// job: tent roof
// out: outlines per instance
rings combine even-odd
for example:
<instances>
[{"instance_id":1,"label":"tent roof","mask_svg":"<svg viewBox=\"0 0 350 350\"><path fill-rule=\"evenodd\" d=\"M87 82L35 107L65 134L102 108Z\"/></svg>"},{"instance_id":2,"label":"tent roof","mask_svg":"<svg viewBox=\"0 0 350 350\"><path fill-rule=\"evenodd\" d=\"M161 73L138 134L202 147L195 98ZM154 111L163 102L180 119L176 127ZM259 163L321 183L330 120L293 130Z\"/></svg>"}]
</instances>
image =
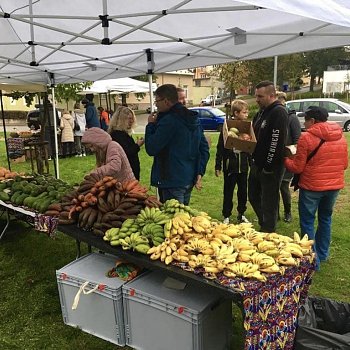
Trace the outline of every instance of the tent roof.
<instances>
[{"instance_id":1,"label":"tent roof","mask_svg":"<svg viewBox=\"0 0 350 350\"><path fill-rule=\"evenodd\" d=\"M44 0L40 1L24 0L0 0L0 82L19 84L30 82L42 84L66 83L143 75L151 71L155 73L242 60L259 58L330 47L336 47L350 44L350 2L346 0L325 0L321 2L312 0L243 0L239 1L225 0L130 0L121 2L113 0L59 0Z\"/></svg>"},{"instance_id":2,"label":"tent roof","mask_svg":"<svg viewBox=\"0 0 350 350\"><path fill-rule=\"evenodd\" d=\"M127 78L112 79L95 81L92 86L80 92L80 94L92 93L95 94L101 93L105 93L113 91L117 93L145 93L149 92L149 83L134 79L126 77ZM153 92L157 87L155 83L153 83L152 86Z\"/></svg>"}]
</instances>

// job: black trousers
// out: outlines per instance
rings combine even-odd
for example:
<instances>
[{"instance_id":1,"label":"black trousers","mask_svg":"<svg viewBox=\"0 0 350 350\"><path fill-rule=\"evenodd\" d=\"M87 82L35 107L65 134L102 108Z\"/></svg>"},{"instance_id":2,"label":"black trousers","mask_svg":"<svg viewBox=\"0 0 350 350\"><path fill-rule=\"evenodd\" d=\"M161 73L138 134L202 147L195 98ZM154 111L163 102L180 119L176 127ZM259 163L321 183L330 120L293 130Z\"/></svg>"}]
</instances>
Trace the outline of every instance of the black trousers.
<instances>
[{"instance_id":1,"label":"black trousers","mask_svg":"<svg viewBox=\"0 0 350 350\"><path fill-rule=\"evenodd\" d=\"M277 169L270 173L268 173L259 169L253 164L251 167L248 182L248 194L249 200L258 218L261 232L275 232L278 217L279 199L279 192L284 170L283 164Z\"/></svg>"},{"instance_id":2,"label":"black trousers","mask_svg":"<svg viewBox=\"0 0 350 350\"><path fill-rule=\"evenodd\" d=\"M224 178L223 201L223 206L222 213L224 218L231 216L233 207L233 198L234 190L237 183L237 199L238 201L237 206L237 210L239 214L243 215L247 208L246 203L247 205L247 183L248 173L233 173L228 175L224 173Z\"/></svg>"}]
</instances>

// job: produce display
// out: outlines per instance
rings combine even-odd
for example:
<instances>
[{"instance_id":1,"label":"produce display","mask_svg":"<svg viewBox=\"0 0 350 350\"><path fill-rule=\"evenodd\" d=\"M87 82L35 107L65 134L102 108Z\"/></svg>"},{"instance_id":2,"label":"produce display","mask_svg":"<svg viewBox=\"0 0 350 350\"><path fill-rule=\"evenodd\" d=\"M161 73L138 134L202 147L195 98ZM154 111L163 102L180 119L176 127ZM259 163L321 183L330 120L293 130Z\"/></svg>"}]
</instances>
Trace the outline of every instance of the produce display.
<instances>
[{"instance_id":1,"label":"produce display","mask_svg":"<svg viewBox=\"0 0 350 350\"><path fill-rule=\"evenodd\" d=\"M24 175L24 173L19 173L11 171L9 169L2 167L0 167L0 181L6 180L8 179L12 179L19 175Z\"/></svg>"},{"instance_id":2,"label":"produce display","mask_svg":"<svg viewBox=\"0 0 350 350\"><path fill-rule=\"evenodd\" d=\"M84 177L77 190L71 193L69 201L60 203L61 208L57 208L56 214L59 218L59 224L68 224L77 223L80 228L84 230L92 230L95 235L103 236L108 229L113 228L119 228L129 219L134 219L141 211L144 207L157 207L162 204L153 196L147 195L147 189L136 180L132 180L121 182L109 176L100 177L94 174L89 174Z\"/></svg>"},{"instance_id":3,"label":"produce display","mask_svg":"<svg viewBox=\"0 0 350 350\"><path fill-rule=\"evenodd\" d=\"M174 200L169 200L158 208L143 208L136 217L127 219L120 227L115 227L107 230L103 238L112 245L150 255L150 259L159 260L167 264L174 263L185 264L187 270L202 272L208 278L215 278L221 273L227 277L232 278L236 277L251 278L266 281L266 274L273 273L284 273L285 267L298 265L301 258L306 257L313 262L314 256L312 248L314 241L308 239L307 234L301 238L295 231L293 238L275 233L266 233L255 231L252 224L243 223L238 225L224 224L210 218L206 213L197 211Z\"/></svg>"},{"instance_id":4,"label":"produce display","mask_svg":"<svg viewBox=\"0 0 350 350\"><path fill-rule=\"evenodd\" d=\"M0 182L0 199L7 202L11 202L13 205L22 206L50 215L50 213L46 213L52 204L58 203L66 194L72 191L72 187L61 180L57 179L52 176L38 175L29 176L16 174L12 179L8 177L6 181Z\"/></svg>"}]
</instances>

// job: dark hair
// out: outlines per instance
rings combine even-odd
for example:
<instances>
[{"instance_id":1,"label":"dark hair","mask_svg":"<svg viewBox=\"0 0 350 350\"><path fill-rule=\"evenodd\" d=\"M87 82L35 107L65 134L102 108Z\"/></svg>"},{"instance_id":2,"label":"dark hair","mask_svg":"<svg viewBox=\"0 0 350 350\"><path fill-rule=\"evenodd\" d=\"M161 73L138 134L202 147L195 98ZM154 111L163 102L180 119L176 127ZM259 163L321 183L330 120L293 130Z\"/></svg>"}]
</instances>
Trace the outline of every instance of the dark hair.
<instances>
[{"instance_id":1,"label":"dark hair","mask_svg":"<svg viewBox=\"0 0 350 350\"><path fill-rule=\"evenodd\" d=\"M305 120L309 120L313 118L316 122L326 122L328 119L328 112L325 108L316 106L309 106L307 110L301 115L304 116Z\"/></svg>"},{"instance_id":2,"label":"dark hair","mask_svg":"<svg viewBox=\"0 0 350 350\"><path fill-rule=\"evenodd\" d=\"M88 104L90 102L87 98L83 98L81 102L83 105Z\"/></svg>"},{"instance_id":3,"label":"dark hair","mask_svg":"<svg viewBox=\"0 0 350 350\"><path fill-rule=\"evenodd\" d=\"M256 86L256 90L257 89L265 87L272 86L274 87L274 83L271 81L266 80L264 81L259 82Z\"/></svg>"},{"instance_id":4,"label":"dark hair","mask_svg":"<svg viewBox=\"0 0 350 350\"><path fill-rule=\"evenodd\" d=\"M104 109L104 108L100 106L97 108L99 111L103 111Z\"/></svg>"},{"instance_id":5,"label":"dark hair","mask_svg":"<svg viewBox=\"0 0 350 350\"><path fill-rule=\"evenodd\" d=\"M161 98L165 98L169 100L170 102L174 103L178 102L178 97L177 88L172 84L165 84L158 87L155 92L155 95Z\"/></svg>"},{"instance_id":6,"label":"dark hair","mask_svg":"<svg viewBox=\"0 0 350 350\"><path fill-rule=\"evenodd\" d=\"M177 92L185 92L185 90L183 88L179 87L176 88Z\"/></svg>"}]
</instances>

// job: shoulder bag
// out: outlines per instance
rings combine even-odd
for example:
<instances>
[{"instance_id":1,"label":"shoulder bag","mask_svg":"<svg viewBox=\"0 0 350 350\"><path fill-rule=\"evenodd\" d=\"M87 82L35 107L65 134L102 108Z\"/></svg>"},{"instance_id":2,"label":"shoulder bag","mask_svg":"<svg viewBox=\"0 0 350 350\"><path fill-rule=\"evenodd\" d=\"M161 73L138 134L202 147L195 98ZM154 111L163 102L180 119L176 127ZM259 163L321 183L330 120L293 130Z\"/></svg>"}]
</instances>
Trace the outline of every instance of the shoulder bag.
<instances>
[{"instance_id":1,"label":"shoulder bag","mask_svg":"<svg viewBox=\"0 0 350 350\"><path fill-rule=\"evenodd\" d=\"M300 174L294 174L291 182L290 187L293 187L294 191L298 190L299 189L299 185L300 175L302 174L298 173ZM321 139L320 142L316 148L309 154L307 158L306 163L310 160L312 159L312 158L317 152L321 146L325 141L324 139Z\"/></svg>"}]
</instances>

